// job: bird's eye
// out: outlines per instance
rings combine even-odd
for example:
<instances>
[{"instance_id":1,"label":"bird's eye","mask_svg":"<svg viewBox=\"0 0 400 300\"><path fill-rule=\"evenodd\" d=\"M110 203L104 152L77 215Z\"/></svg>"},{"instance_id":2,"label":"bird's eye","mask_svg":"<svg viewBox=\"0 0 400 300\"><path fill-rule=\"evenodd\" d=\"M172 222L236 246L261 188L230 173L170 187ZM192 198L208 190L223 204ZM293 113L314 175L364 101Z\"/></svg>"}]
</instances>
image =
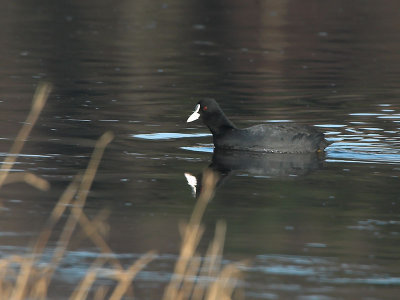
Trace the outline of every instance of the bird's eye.
<instances>
[{"instance_id":1,"label":"bird's eye","mask_svg":"<svg viewBox=\"0 0 400 300\"><path fill-rule=\"evenodd\" d=\"M205 106L203 107L203 111L205 111L209 108L206 106Z\"/></svg>"}]
</instances>

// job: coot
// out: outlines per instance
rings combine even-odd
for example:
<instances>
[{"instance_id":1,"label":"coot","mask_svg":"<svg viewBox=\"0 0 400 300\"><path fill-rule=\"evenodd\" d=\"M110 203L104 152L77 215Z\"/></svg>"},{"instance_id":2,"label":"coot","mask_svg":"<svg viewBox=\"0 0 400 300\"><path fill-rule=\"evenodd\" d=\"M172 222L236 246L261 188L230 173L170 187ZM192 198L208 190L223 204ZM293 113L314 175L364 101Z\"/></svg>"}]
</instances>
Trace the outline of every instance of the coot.
<instances>
[{"instance_id":1,"label":"coot","mask_svg":"<svg viewBox=\"0 0 400 300\"><path fill-rule=\"evenodd\" d=\"M197 120L200 116L204 123L209 129L213 136L213 141L216 148L250 151L286 153L295 153L318 152L322 151L327 146L327 142L324 137L324 134L312 126L289 123L280 123L262 124L243 129L237 128L225 115L216 101L212 99L203 99L196 105L195 110L186 121L191 122Z\"/></svg>"}]
</instances>

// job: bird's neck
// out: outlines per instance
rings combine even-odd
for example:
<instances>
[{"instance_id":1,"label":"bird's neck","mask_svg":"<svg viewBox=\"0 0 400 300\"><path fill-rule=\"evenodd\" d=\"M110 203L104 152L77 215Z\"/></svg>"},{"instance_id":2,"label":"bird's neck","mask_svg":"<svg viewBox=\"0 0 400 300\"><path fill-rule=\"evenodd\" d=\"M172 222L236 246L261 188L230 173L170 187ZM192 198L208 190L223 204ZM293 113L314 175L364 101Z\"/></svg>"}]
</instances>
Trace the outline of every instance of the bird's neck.
<instances>
[{"instance_id":1,"label":"bird's neck","mask_svg":"<svg viewBox=\"0 0 400 300\"><path fill-rule=\"evenodd\" d=\"M212 121L205 122L212 133L214 135L219 135L233 129L236 129L236 127L223 113L221 114L220 114L216 117L212 118Z\"/></svg>"}]
</instances>

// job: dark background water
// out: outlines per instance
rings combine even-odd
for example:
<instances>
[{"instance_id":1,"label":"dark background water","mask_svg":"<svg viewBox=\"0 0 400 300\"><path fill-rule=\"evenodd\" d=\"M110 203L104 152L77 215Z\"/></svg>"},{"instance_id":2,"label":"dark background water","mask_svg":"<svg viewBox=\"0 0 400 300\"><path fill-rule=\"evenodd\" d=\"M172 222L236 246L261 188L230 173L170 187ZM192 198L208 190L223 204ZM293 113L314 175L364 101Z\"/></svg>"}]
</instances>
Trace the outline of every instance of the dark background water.
<instances>
[{"instance_id":1,"label":"dark background water","mask_svg":"<svg viewBox=\"0 0 400 300\"><path fill-rule=\"evenodd\" d=\"M395 299L400 286L400 196L399 189L400 155L400 80L399 2L347 1L173 1L3 1L0 5L0 139L0 154L4 158L30 108L30 102L36 86L42 79L51 82L54 88L47 104L23 151L14 171L28 170L49 180L52 186L50 192L40 192L21 184L9 185L1 191L0 250L3 257L11 253L23 253L39 233L56 201L75 174L86 167L96 139L105 131L112 130L116 137L106 151L87 203L86 212L92 216L105 206L111 210L109 244L114 251L129 262L151 249L157 249L160 256L145 269L136 280L136 292L140 299L159 299L170 274L179 246L178 222L188 218L195 202L183 173L199 174L212 160L211 136L196 136L209 131L200 123L185 123L196 102L203 97L215 98L235 123L243 127L270 121L290 121L320 126L331 142L321 167L297 176L256 175L244 170L231 175L219 187L206 212L204 222L207 226L203 249L211 237L217 220L226 219L228 228L224 250L226 262L249 258L253 263L244 270L245 278L240 284L245 290L247 299ZM54 279L67 295L81 277L96 250L88 245L73 247Z\"/></svg>"}]
</instances>

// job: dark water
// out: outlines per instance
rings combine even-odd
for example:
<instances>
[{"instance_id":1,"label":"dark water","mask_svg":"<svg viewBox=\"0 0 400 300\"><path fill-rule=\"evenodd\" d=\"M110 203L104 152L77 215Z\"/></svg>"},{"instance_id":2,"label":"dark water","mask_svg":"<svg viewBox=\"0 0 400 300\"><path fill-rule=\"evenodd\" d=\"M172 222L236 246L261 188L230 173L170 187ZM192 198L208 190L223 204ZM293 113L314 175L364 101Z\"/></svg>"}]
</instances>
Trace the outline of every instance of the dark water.
<instances>
[{"instance_id":1,"label":"dark water","mask_svg":"<svg viewBox=\"0 0 400 300\"><path fill-rule=\"evenodd\" d=\"M400 47L398 2L342 1L171 1L71 1L65 4L57 1L4 2L0 4L1 79L0 86L0 154L4 158L27 114L35 87L43 79L55 85L51 96L13 171L30 171L50 181L52 187L49 192L40 192L22 184L9 185L1 191L0 256L29 251L29 240L36 238L58 198L76 173L86 167L95 142L104 131L111 130L117 136L107 149L88 200L85 212L92 217L105 207L111 211L109 245L127 265L150 249L157 249L160 256L139 274L134 287L139 299L159 299L172 270L179 246L178 222L188 218L195 202L183 173L198 175L211 163L213 150L209 133L201 123L184 123L196 102L203 97L215 97L235 124L243 127L270 121L295 122L319 126L331 142L322 161L315 164L292 162L296 170L287 168L286 158L258 170L243 168L226 176L209 205L204 219L207 229L201 247L205 250L217 220L225 219L228 227L225 245L225 263L248 258L253 262L244 270L245 278L239 284L245 289L246 299L396 299L400 286L400 198L399 185L400 163ZM89 245L73 245L55 277L58 288L68 296L98 251Z\"/></svg>"}]
</instances>

